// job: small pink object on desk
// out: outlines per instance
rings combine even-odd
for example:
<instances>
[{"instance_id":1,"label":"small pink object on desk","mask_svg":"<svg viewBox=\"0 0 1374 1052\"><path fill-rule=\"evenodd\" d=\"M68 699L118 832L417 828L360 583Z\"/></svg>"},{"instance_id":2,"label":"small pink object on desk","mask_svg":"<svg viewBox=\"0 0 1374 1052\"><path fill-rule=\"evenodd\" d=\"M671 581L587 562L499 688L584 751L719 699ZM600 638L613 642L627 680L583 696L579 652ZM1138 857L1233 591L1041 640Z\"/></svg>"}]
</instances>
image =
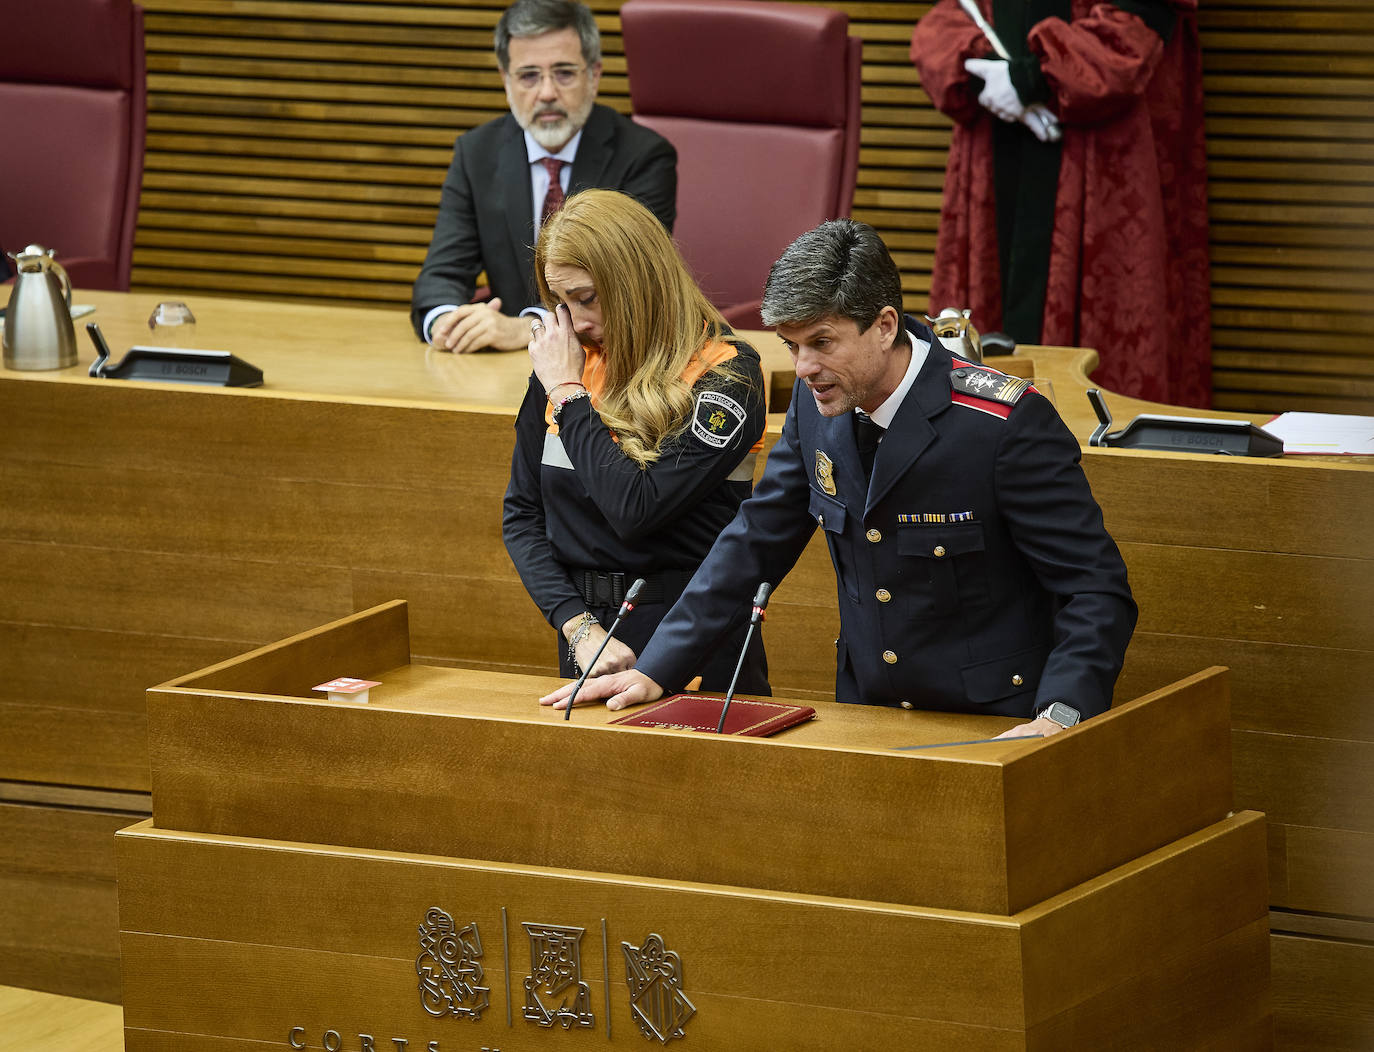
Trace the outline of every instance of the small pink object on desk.
<instances>
[{"instance_id":1,"label":"small pink object on desk","mask_svg":"<svg viewBox=\"0 0 1374 1052\"><path fill-rule=\"evenodd\" d=\"M327 692L329 701L367 704L370 688L381 685L379 681L373 681L348 677L340 677L318 685L311 689Z\"/></svg>"}]
</instances>

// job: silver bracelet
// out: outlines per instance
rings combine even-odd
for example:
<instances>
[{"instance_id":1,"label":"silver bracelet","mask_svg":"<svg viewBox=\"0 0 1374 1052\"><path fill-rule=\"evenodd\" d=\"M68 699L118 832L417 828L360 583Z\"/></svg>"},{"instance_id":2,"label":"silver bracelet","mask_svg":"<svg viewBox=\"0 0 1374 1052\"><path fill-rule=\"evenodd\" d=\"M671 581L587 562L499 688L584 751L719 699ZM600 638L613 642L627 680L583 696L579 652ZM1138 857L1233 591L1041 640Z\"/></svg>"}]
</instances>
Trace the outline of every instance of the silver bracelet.
<instances>
[{"instance_id":1,"label":"silver bracelet","mask_svg":"<svg viewBox=\"0 0 1374 1052\"><path fill-rule=\"evenodd\" d=\"M598 624L597 618L592 613L584 611L568 642L568 657L574 668L580 670L576 655L576 646L588 636L593 625Z\"/></svg>"},{"instance_id":2,"label":"silver bracelet","mask_svg":"<svg viewBox=\"0 0 1374 1052\"><path fill-rule=\"evenodd\" d=\"M588 398L590 394L583 388L561 399L553 406L552 414L552 419L554 423L558 423L562 412L568 403L580 399Z\"/></svg>"}]
</instances>

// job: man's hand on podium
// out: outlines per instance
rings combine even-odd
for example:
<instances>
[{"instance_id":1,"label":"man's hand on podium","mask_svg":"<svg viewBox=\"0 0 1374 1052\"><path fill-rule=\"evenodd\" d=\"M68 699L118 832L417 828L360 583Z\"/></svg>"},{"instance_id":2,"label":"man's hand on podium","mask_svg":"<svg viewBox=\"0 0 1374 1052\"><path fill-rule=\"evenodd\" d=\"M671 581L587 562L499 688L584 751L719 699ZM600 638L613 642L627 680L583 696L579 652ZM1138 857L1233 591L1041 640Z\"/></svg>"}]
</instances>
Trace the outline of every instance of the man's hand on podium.
<instances>
[{"instance_id":1,"label":"man's hand on podium","mask_svg":"<svg viewBox=\"0 0 1374 1052\"><path fill-rule=\"evenodd\" d=\"M642 673L633 668L610 675L590 678L584 684L577 698L578 703L606 699L607 709L616 710L656 700L663 696L663 688ZM567 684L550 694L539 699L541 705L551 706L557 709L566 709L575 684Z\"/></svg>"},{"instance_id":2,"label":"man's hand on podium","mask_svg":"<svg viewBox=\"0 0 1374 1052\"><path fill-rule=\"evenodd\" d=\"M1016 726L994 737L997 738L1032 737L1036 736L1045 737L1058 733L1066 729L1063 725L1046 717L1039 717L1027 723Z\"/></svg>"}]
</instances>

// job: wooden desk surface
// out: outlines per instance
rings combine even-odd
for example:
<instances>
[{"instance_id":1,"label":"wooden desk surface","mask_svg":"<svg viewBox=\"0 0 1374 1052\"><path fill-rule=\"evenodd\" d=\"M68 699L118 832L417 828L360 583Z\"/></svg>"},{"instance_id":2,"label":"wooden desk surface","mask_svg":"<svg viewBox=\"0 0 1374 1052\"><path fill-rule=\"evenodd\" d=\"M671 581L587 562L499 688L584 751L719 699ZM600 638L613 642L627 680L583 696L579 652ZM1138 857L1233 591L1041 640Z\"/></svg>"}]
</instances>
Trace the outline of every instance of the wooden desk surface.
<instances>
[{"instance_id":1,"label":"wooden desk surface","mask_svg":"<svg viewBox=\"0 0 1374 1052\"><path fill-rule=\"evenodd\" d=\"M269 396L469 410L515 412L524 394L531 367L524 352L457 355L432 350L415 339L406 311L317 305L184 294L127 293L77 290L73 302L94 305L97 311L76 321L79 365L52 372L18 372L0 368L0 377L58 382L105 383L85 375L96 356L84 327L87 322L98 322L116 361L132 346L149 342L148 317L161 299L183 299L196 315L195 347L233 352L265 371L265 385L253 393ZM1050 378L1061 415L1084 444L1098 422L1083 392L1093 385L1087 374L1097 365L1097 352L1082 348L1022 347L1015 356L989 363L1020 375ZM760 353L766 375L792 377L792 363L780 340L770 331L743 332ZM1142 411L1235 418L1240 414L1187 410L1108 394L1109 407L1121 425ZM781 414L774 414L769 428L776 433L781 428ZM1268 418L1258 414L1247 418L1261 424Z\"/></svg>"}]
</instances>

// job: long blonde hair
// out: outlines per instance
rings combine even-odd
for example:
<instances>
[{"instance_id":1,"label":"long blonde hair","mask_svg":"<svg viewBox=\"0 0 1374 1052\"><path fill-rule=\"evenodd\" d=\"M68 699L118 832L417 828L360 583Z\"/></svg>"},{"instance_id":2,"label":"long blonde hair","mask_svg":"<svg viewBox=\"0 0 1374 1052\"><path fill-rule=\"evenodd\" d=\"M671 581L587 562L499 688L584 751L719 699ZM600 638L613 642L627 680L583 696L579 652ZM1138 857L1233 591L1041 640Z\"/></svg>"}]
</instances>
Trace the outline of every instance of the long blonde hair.
<instances>
[{"instance_id":1,"label":"long blonde hair","mask_svg":"<svg viewBox=\"0 0 1374 1052\"><path fill-rule=\"evenodd\" d=\"M601 308L604 383L597 407L603 421L618 435L621 450L643 467L657 459L664 442L686 428L693 406L691 386L682 376L694 357L708 345L720 341L726 322L694 282L673 242L656 217L634 199L617 191L590 189L568 197L562 208L541 226L535 257L536 280L543 303L552 310L559 301L547 283L546 269L549 264L577 267L590 273Z\"/></svg>"}]
</instances>

